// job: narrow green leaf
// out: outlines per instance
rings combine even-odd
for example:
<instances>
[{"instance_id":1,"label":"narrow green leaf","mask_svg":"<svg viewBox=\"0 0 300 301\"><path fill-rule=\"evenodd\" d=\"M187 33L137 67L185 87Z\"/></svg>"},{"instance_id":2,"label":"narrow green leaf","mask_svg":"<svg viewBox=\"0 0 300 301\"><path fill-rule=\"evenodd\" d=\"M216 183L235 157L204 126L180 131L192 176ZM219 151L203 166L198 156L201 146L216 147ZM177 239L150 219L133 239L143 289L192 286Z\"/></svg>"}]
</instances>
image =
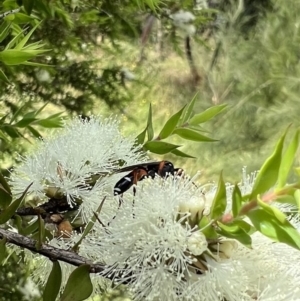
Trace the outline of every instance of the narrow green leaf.
<instances>
[{"instance_id":1,"label":"narrow green leaf","mask_svg":"<svg viewBox=\"0 0 300 301\"><path fill-rule=\"evenodd\" d=\"M94 215L88 223L85 228L80 238L77 242L72 248L73 251L77 252L78 248L82 241L86 236L92 229L97 219L96 215ZM104 197L96 211L96 214L100 214L105 201L106 197Z\"/></svg>"},{"instance_id":2,"label":"narrow green leaf","mask_svg":"<svg viewBox=\"0 0 300 301\"><path fill-rule=\"evenodd\" d=\"M19 12L13 15L15 16L14 20L14 24L20 24L29 23L35 20L38 20L38 17L36 16L30 16Z\"/></svg>"},{"instance_id":3,"label":"narrow green leaf","mask_svg":"<svg viewBox=\"0 0 300 301\"><path fill-rule=\"evenodd\" d=\"M93 287L90 278L89 269L90 271L90 266L88 265L82 265L74 270L71 274L68 280L60 301L81 301L86 299L90 296L93 291Z\"/></svg>"},{"instance_id":4,"label":"narrow green leaf","mask_svg":"<svg viewBox=\"0 0 300 301\"><path fill-rule=\"evenodd\" d=\"M144 142L147 130L147 128L145 128L136 138L137 145L138 144L143 144Z\"/></svg>"},{"instance_id":5,"label":"narrow green leaf","mask_svg":"<svg viewBox=\"0 0 300 301\"><path fill-rule=\"evenodd\" d=\"M8 49L1 52L0 53L0 61L7 65L18 65L23 63L30 59L31 59L49 50L45 49L41 50L22 50L12 49Z\"/></svg>"},{"instance_id":6,"label":"narrow green leaf","mask_svg":"<svg viewBox=\"0 0 300 301\"><path fill-rule=\"evenodd\" d=\"M12 200L12 196L10 192L5 189L1 183L0 185L0 208L4 209L8 207Z\"/></svg>"},{"instance_id":7,"label":"narrow green leaf","mask_svg":"<svg viewBox=\"0 0 300 301\"><path fill-rule=\"evenodd\" d=\"M284 134L279 140L273 153L265 162L261 168L256 178L250 197L250 199L254 199L258 196L257 195L267 191L269 189L273 186L274 186L278 178L279 168L280 170L282 152L284 141L286 134L285 132Z\"/></svg>"},{"instance_id":8,"label":"narrow green leaf","mask_svg":"<svg viewBox=\"0 0 300 301\"><path fill-rule=\"evenodd\" d=\"M147 125L147 131L148 139L149 141L153 139L154 135L154 133L152 121L152 107L150 103L149 108L148 118Z\"/></svg>"},{"instance_id":9,"label":"narrow green leaf","mask_svg":"<svg viewBox=\"0 0 300 301\"><path fill-rule=\"evenodd\" d=\"M55 301L60 289L62 280L62 273L60 265L58 261L53 261L53 266L44 289L43 296L43 301Z\"/></svg>"},{"instance_id":10,"label":"narrow green leaf","mask_svg":"<svg viewBox=\"0 0 300 301\"><path fill-rule=\"evenodd\" d=\"M18 208L24 199L28 191L32 184L30 184L23 193L20 198L19 198L12 203L5 209L0 213L0 224L4 224L5 223L13 216L15 212Z\"/></svg>"},{"instance_id":11,"label":"narrow green leaf","mask_svg":"<svg viewBox=\"0 0 300 301\"><path fill-rule=\"evenodd\" d=\"M176 145L169 143L161 141L149 141L144 144L144 148L147 150L148 150L153 153L160 154L165 154L170 152L179 147L180 147L180 145Z\"/></svg>"},{"instance_id":12,"label":"narrow green leaf","mask_svg":"<svg viewBox=\"0 0 300 301\"><path fill-rule=\"evenodd\" d=\"M44 221L40 215L39 214L38 219L39 226L38 229L39 229L38 234L38 240L36 246L37 249L39 250L44 242L46 237L45 236L45 225Z\"/></svg>"},{"instance_id":13,"label":"narrow green leaf","mask_svg":"<svg viewBox=\"0 0 300 301\"><path fill-rule=\"evenodd\" d=\"M4 22L0 28L0 43L6 38L9 32L11 25L11 23L5 24ZM2 27L5 26L4 28Z\"/></svg>"},{"instance_id":14,"label":"narrow green leaf","mask_svg":"<svg viewBox=\"0 0 300 301\"><path fill-rule=\"evenodd\" d=\"M241 192L237 184L236 183L232 194L232 212L234 217L236 217L238 214L241 208L243 200Z\"/></svg>"},{"instance_id":15,"label":"narrow green leaf","mask_svg":"<svg viewBox=\"0 0 300 301\"><path fill-rule=\"evenodd\" d=\"M298 189L297 189L294 194L294 198L295 198L297 205L299 213L300 211L300 190Z\"/></svg>"},{"instance_id":16,"label":"narrow green leaf","mask_svg":"<svg viewBox=\"0 0 300 301\"><path fill-rule=\"evenodd\" d=\"M12 126L10 125L3 125L2 127L2 131L3 131L8 134L11 138L17 138L21 136L20 132Z\"/></svg>"},{"instance_id":17,"label":"narrow green leaf","mask_svg":"<svg viewBox=\"0 0 300 301\"><path fill-rule=\"evenodd\" d=\"M31 126L27 126L27 128L34 136L34 137L39 138L43 137L42 136L39 132L32 127Z\"/></svg>"},{"instance_id":18,"label":"narrow green leaf","mask_svg":"<svg viewBox=\"0 0 300 301\"><path fill-rule=\"evenodd\" d=\"M164 139L168 137L172 134L178 123L183 111L186 106L185 106L176 113L170 117L168 121L167 121L159 134L159 139Z\"/></svg>"},{"instance_id":19,"label":"narrow green leaf","mask_svg":"<svg viewBox=\"0 0 300 301\"><path fill-rule=\"evenodd\" d=\"M11 49L13 46L23 34L23 32L21 29L20 32L11 40L7 44L4 50L6 51L7 50Z\"/></svg>"},{"instance_id":20,"label":"narrow green leaf","mask_svg":"<svg viewBox=\"0 0 300 301\"><path fill-rule=\"evenodd\" d=\"M189 140L200 142L209 142L218 141L211 138L205 136L194 130L193 130L186 128L176 128L173 133L176 134L182 138Z\"/></svg>"},{"instance_id":21,"label":"narrow green leaf","mask_svg":"<svg viewBox=\"0 0 300 301\"><path fill-rule=\"evenodd\" d=\"M295 248L300 249L300 235L298 231L289 223L284 215L284 220L278 215L271 214L262 208L257 208L259 209L252 210L247 213L247 215L256 229L266 236L275 241L285 243Z\"/></svg>"},{"instance_id":22,"label":"narrow green leaf","mask_svg":"<svg viewBox=\"0 0 300 301\"><path fill-rule=\"evenodd\" d=\"M214 199L212 203L210 217L211 215L211 219L217 219L222 216L226 208L226 203L227 205L226 198L226 189L224 181L221 172L218 184L218 186Z\"/></svg>"},{"instance_id":23,"label":"narrow green leaf","mask_svg":"<svg viewBox=\"0 0 300 301\"><path fill-rule=\"evenodd\" d=\"M180 125L184 125L188 120L192 114L192 113L195 103L196 100L199 92L197 92L194 96L190 102L185 108L182 114L182 117L180 121Z\"/></svg>"},{"instance_id":24,"label":"narrow green leaf","mask_svg":"<svg viewBox=\"0 0 300 301\"><path fill-rule=\"evenodd\" d=\"M251 248L252 240L250 235L244 231L245 230L241 228L237 225L233 223L231 224L223 224L220 222L218 222L218 225L220 228L217 232L221 235L226 237L229 238L235 239L247 247Z\"/></svg>"},{"instance_id":25,"label":"narrow green leaf","mask_svg":"<svg viewBox=\"0 0 300 301\"><path fill-rule=\"evenodd\" d=\"M5 74L2 70L1 68L0 70L0 79L5 82L9 84L10 82Z\"/></svg>"},{"instance_id":26,"label":"narrow green leaf","mask_svg":"<svg viewBox=\"0 0 300 301\"><path fill-rule=\"evenodd\" d=\"M0 171L0 183L3 187L8 193L9 194L11 195L11 191L10 187L5 178Z\"/></svg>"},{"instance_id":27,"label":"narrow green leaf","mask_svg":"<svg viewBox=\"0 0 300 301\"><path fill-rule=\"evenodd\" d=\"M40 126L41 126L45 128L56 128L61 127L63 126L62 119L60 118L55 118L51 119L47 118L48 119L43 119L37 120L33 123Z\"/></svg>"},{"instance_id":28,"label":"narrow green leaf","mask_svg":"<svg viewBox=\"0 0 300 301\"><path fill-rule=\"evenodd\" d=\"M287 179L295 158L295 155L298 149L299 145L299 131L298 129L293 138L282 157L278 176L278 180L277 187L275 188L279 189L285 186L286 184Z\"/></svg>"},{"instance_id":29,"label":"narrow green leaf","mask_svg":"<svg viewBox=\"0 0 300 301\"><path fill-rule=\"evenodd\" d=\"M203 112L195 115L188 121L189 125L197 125L201 123L203 123L211 119L221 113L227 106L226 104L224 104L215 106L209 108Z\"/></svg>"},{"instance_id":30,"label":"narrow green leaf","mask_svg":"<svg viewBox=\"0 0 300 301\"><path fill-rule=\"evenodd\" d=\"M27 14L30 15L34 6L35 0L23 0L23 5Z\"/></svg>"},{"instance_id":31,"label":"narrow green leaf","mask_svg":"<svg viewBox=\"0 0 300 301\"><path fill-rule=\"evenodd\" d=\"M34 118L24 118L19 121L18 122L14 124L14 126L22 128L27 126L36 120L37 120L37 119L33 117Z\"/></svg>"},{"instance_id":32,"label":"narrow green leaf","mask_svg":"<svg viewBox=\"0 0 300 301\"><path fill-rule=\"evenodd\" d=\"M42 113L42 111L49 103L49 101L47 102L41 107L36 111L35 116L37 116L41 111Z\"/></svg>"},{"instance_id":33,"label":"narrow green leaf","mask_svg":"<svg viewBox=\"0 0 300 301\"><path fill-rule=\"evenodd\" d=\"M38 67L52 67L55 65L44 64L35 62L27 61L21 64L24 65Z\"/></svg>"},{"instance_id":34,"label":"narrow green leaf","mask_svg":"<svg viewBox=\"0 0 300 301\"><path fill-rule=\"evenodd\" d=\"M33 27L29 33L27 34L26 35L15 47L15 49L21 50L25 45L28 41L32 35L33 33L40 24L39 22L37 25Z\"/></svg>"},{"instance_id":35,"label":"narrow green leaf","mask_svg":"<svg viewBox=\"0 0 300 301\"><path fill-rule=\"evenodd\" d=\"M218 234L217 233L214 226L210 223L211 221L209 217L204 215L203 216L200 221L198 225L199 229L206 237L206 238L210 239L214 239L218 238Z\"/></svg>"},{"instance_id":36,"label":"narrow green leaf","mask_svg":"<svg viewBox=\"0 0 300 301\"><path fill-rule=\"evenodd\" d=\"M7 256L6 245L6 239L4 238L0 240L0 266L4 260L5 260Z\"/></svg>"},{"instance_id":37,"label":"narrow green leaf","mask_svg":"<svg viewBox=\"0 0 300 301\"><path fill-rule=\"evenodd\" d=\"M191 158L196 158L196 157L189 155L177 149L175 149L170 152L175 155L180 157Z\"/></svg>"},{"instance_id":38,"label":"narrow green leaf","mask_svg":"<svg viewBox=\"0 0 300 301\"><path fill-rule=\"evenodd\" d=\"M22 113L23 113L24 110L26 106L26 104L24 105L18 107L18 108L14 113L11 119L10 120L9 124L12 125L12 124L17 117Z\"/></svg>"}]
</instances>

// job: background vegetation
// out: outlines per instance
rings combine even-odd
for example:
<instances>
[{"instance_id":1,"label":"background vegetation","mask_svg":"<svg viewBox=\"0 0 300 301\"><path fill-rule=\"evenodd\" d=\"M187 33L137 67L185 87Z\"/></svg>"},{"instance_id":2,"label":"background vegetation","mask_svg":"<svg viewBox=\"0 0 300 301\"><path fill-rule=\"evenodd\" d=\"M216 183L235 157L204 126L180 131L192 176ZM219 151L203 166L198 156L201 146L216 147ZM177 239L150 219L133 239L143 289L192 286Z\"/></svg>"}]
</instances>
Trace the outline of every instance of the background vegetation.
<instances>
[{"instance_id":1,"label":"background vegetation","mask_svg":"<svg viewBox=\"0 0 300 301\"><path fill-rule=\"evenodd\" d=\"M198 170L202 171L203 180L217 180L220 169L224 171L226 179L239 180L242 167L246 165L249 172L258 169L280 134L288 125L299 126L300 122L299 84L300 2L296 0L287 2L282 0L248 1L160 1L156 0L100 1L62 1L5 0L0 5L0 10L3 14L12 10L21 9L0 18L0 66L1 70L0 95L0 153L1 167L4 171L16 163L17 153L23 153L32 147L34 138L47 135L50 129L61 126L61 117L117 114L121 116L125 134L138 135L147 123L149 104L152 103L154 126L157 133L167 119L195 96L195 113L217 104L228 104L228 109L203 127L204 134L219 140L212 143L184 142L183 150L196 159L182 158L172 155L164 156L191 174ZM196 17L187 24L195 26L196 33L189 37L188 32L174 22L174 14L181 10L190 11ZM0 289L6 280L9 272L0 269ZM176 144L183 141L172 136L169 141ZM164 158L155 154L154 159ZM7 297L2 300L14 300ZM13 264L16 258L11 258Z\"/></svg>"}]
</instances>

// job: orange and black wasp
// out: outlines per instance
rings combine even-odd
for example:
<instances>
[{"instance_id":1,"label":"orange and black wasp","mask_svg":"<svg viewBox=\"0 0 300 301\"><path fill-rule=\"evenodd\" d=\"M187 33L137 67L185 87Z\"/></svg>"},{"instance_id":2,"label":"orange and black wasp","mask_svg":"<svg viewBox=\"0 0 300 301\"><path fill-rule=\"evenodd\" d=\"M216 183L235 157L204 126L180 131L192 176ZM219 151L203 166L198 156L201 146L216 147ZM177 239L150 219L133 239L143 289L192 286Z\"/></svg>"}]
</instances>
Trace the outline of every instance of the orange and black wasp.
<instances>
[{"instance_id":1,"label":"orange and black wasp","mask_svg":"<svg viewBox=\"0 0 300 301\"><path fill-rule=\"evenodd\" d=\"M173 162L167 161L160 161L158 162L153 162L141 163L134 165L128 166L117 170L118 173L121 172L131 171L129 173L119 180L116 184L114 188L114 195L118 195L122 194L129 189L132 185L137 184L137 182L142 180L146 177L154 178L156 174L162 177L164 177L169 174L173 175L176 173L180 175L182 172L182 168L174 168Z\"/></svg>"}]
</instances>

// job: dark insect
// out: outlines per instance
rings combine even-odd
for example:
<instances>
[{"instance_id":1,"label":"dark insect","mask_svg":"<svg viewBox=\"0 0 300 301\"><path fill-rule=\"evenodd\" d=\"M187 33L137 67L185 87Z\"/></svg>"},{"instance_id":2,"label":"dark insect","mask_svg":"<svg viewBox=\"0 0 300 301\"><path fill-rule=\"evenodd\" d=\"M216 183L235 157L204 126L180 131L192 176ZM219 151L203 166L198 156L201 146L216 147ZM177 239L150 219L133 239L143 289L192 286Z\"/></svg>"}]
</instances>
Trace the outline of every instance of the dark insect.
<instances>
[{"instance_id":1,"label":"dark insect","mask_svg":"<svg viewBox=\"0 0 300 301\"><path fill-rule=\"evenodd\" d=\"M132 185L137 184L137 182L142 180L146 177L154 178L156 174L164 178L168 173L173 175L176 173L180 175L182 173L182 169L178 168L174 168L173 162L165 161L161 161L157 162L142 163L125 167L116 171L119 172L124 172L129 171L131 172L119 180L116 184L114 188L114 195L119 195L123 193L129 189Z\"/></svg>"}]
</instances>

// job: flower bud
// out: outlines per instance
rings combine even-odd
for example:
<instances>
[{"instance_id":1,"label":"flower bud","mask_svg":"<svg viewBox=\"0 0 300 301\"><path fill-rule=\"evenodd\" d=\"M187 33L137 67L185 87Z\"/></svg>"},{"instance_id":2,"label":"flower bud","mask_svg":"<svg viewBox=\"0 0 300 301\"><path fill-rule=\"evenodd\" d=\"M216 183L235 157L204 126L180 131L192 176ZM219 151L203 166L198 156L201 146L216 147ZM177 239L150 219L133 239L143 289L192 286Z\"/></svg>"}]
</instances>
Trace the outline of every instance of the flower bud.
<instances>
[{"instance_id":1,"label":"flower bud","mask_svg":"<svg viewBox=\"0 0 300 301\"><path fill-rule=\"evenodd\" d=\"M198 231L193 233L192 233L190 237L188 239L188 243L187 241L188 248L191 253L196 256L200 255L205 251L207 250L208 244L205 236L202 232Z\"/></svg>"}]
</instances>

